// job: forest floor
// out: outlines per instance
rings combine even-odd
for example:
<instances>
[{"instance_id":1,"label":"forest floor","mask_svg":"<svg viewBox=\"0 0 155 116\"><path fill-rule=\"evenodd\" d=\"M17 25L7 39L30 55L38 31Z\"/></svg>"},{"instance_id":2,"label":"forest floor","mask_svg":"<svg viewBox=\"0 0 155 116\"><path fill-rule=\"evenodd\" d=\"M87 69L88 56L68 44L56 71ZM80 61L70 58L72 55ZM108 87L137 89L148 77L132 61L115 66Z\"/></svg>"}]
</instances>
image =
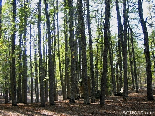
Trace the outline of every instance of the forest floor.
<instances>
[{"instance_id":1,"label":"forest floor","mask_svg":"<svg viewBox=\"0 0 155 116\"><path fill-rule=\"evenodd\" d=\"M11 104L4 104L4 99L1 98L0 101L0 115L5 116L128 116L132 115L147 116L155 116L155 101L147 101L146 92L142 91L144 92L138 93L130 93L128 99L127 97L127 101L123 101L123 98L120 96L113 96L107 97L105 101L105 104L102 108L99 104L99 100L95 102L97 103L92 103L89 105L84 105L82 99L78 100L77 100L75 104L71 104L70 105L69 100L62 100L60 99L63 97L59 96L59 101L55 102L55 105L53 106L49 106L48 102L45 107L39 107L39 104L35 103L31 104L26 104L19 103L18 106L11 106Z\"/></svg>"}]
</instances>

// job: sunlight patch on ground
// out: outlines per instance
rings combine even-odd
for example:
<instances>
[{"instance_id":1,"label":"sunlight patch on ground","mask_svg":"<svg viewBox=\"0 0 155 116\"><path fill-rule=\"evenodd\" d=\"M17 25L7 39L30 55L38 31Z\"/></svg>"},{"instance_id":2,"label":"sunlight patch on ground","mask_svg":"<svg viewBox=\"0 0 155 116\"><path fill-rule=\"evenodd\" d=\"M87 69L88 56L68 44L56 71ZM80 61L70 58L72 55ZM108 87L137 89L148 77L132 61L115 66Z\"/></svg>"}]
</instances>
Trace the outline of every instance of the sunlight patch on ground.
<instances>
[{"instance_id":1,"label":"sunlight patch on ground","mask_svg":"<svg viewBox=\"0 0 155 116\"><path fill-rule=\"evenodd\" d=\"M53 115L51 116L56 115L58 114L56 112L52 112L48 110L41 110L40 114L41 113L43 115Z\"/></svg>"},{"instance_id":2,"label":"sunlight patch on ground","mask_svg":"<svg viewBox=\"0 0 155 116\"><path fill-rule=\"evenodd\" d=\"M3 110L0 110L0 116L24 116L24 114L22 114L15 112L11 112Z\"/></svg>"}]
</instances>

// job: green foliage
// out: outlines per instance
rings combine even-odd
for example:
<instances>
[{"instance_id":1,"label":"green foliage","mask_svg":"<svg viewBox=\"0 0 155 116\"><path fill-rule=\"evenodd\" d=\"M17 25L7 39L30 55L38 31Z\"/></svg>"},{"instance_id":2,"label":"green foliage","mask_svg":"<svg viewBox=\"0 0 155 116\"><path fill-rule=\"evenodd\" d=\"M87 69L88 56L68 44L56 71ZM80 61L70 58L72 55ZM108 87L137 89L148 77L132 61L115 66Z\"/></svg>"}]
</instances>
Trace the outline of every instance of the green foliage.
<instances>
[{"instance_id":1,"label":"green foliage","mask_svg":"<svg viewBox=\"0 0 155 116\"><path fill-rule=\"evenodd\" d=\"M33 28L32 29L32 68L33 72L35 72L34 60L34 49L38 50L37 39L37 24L38 14L37 3L31 4L35 1L24 4L21 0L17 6L17 10L16 27L17 27L16 34L16 50L14 56L11 56L16 58L16 68L17 80L19 73L24 72L22 67L19 71L18 68L21 62L18 57L20 52L23 56L22 51L24 47L27 47L27 58L29 58L29 35L30 37L29 28L29 24L31 23ZM59 68L60 68L62 69L63 77L65 76L65 42L64 37L67 33L69 36L69 30L65 33L64 32L63 22L65 17L60 16L63 13L65 8L67 13L63 15L67 17L65 25L69 25L68 21L69 19L68 14L69 8L68 4L70 0L66 0L66 4L60 2L58 11L55 6L55 1L54 3L49 1L49 8L48 10L50 18L51 24L52 48L52 56L55 49L55 76L57 81L57 85L61 88ZM93 48L94 57L93 61L95 69L94 70L98 69L99 87L100 85L100 81L103 71L103 48L104 30L103 32L104 26L104 0L94 0L90 2L90 12L91 24L93 43L92 42ZM13 32L14 31L12 21L12 4L9 3L9 0L8 0L3 4L2 13L2 37L0 40L0 83L4 83L5 79L9 80L10 63L11 59L10 53L11 45L10 39ZM143 47L138 45L139 39L141 39L141 36L137 36L139 24L138 25L139 19L132 14L137 14L137 7L133 1L129 1L131 6L129 6L129 15L130 25L134 30L135 34L134 35L134 47L137 66L137 73L139 78L144 82L146 78L146 69L145 71L146 64ZM118 45L117 25L111 25L111 32L111 36L113 55L113 62L115 65L118 60L118 52L117 43ZM20 34L23 34L25 26L25 21L24 17L26 17L27 24L27 33L26 31L27 37L27 46L22 45L21 49L18 42ZM42 4L42 14L41 18L43 28L42 33L42 37L47 38L46 31L46 19L44 10L44 6ZM149 37L150 45L151 57L153 52L155 55L155 40L154 42L155 35L155 31L152 31ZM111 78L110 62L108 58L108 65L107 84L109 93L112 89ZM60 53L58 53L58 43L57 38L58 36L56 32L57 30L56 19L57 21L56 15L57 11L59 14L59 22L58 28L59 27L60 36L61 36L59 41L60 45ZM87 29L86 27L87 49L88 77L90 73L90 65L89 59L90 61L88 41ZM77 24L76 7L76 3L74 3L73 8L75 9L74 16L73 21L74 19L74 24ZM131 72L129 64L128 69L129 85L133 84L132 83L131 78ZM70 48L68 52L69 64L69 79L71 70L70 57L71 53ZM77 64L79 64L79 42L77 39ZM28 77L30 77L30 64L29 60L27 64L28 66ZM47 48L47 44L48 40L46 39L43 43ZM117 17L115 16L111 16L111 22ZM60 54L61 68L59 65L59 60L58 58ZM54 41L54 35L56 39L56 45L53 45ZM47 75L44 79L44 81L50 79ZM48 63L46 64L47 61L43 63L44 69ZM85 28L86 26L87 20L84 16L85 24ZM74 25L74 30L79 26ZM111 6L115 6L114 0ZM47 55L45 55L45 59L49 59ZM124 2L121 0L118 1L122 4ZM151 61L154 62L154 58L152 57ZM74 37L78 38L76 34L76 31ZM153 64L151 69L154 70ZM112 7L112 8L112 13L114 8L116 7ZM128 65L129 63L129 55L128 57ZM26 41L22 40L23 44ZM26 38L23 35L22 38ZM98 64L96 63L98 59ZM116 67L114 65L114 70ZM38 58L37 61L38 64Z\"/></svg>"}]
</instances>

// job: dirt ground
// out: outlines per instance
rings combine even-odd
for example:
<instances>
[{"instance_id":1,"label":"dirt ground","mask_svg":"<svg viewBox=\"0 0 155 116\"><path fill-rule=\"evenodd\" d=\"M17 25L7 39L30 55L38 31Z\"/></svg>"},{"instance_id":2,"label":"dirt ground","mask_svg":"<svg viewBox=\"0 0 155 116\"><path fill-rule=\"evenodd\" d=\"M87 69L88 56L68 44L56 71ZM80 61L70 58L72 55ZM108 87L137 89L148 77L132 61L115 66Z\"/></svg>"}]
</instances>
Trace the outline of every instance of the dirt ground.
<instances>
[{"instance_id":1,"label":"dirt ground","mask_svg":"<svg viewBox=\"0 0 155 116\"><path fill-rule=\"evenodd\" d=\"M96 100L96 103L92 103L89 105L84 105L82 99L78 100L77 100L75 104L71 104L70 105L69 100L61 100L61 96L59 96L59 101L56 101L54 106L49 106L49 104L47 102L45 107L39 107L39 103L29 104L24 105L26 104L19 103L18 106L11 106L11 104L4 104L4 99L0 99L0 115L5 116L131 116L135 115L144 116L155 116L155 101L147 101L146 92L143 92L139 93L130 93L128 99L127 97L127 101L123 101L122 97L118 96L113 96L107 97L105 101L105 104L102 108L99 104L99 100Z\"/></svg>"}]
</instances>

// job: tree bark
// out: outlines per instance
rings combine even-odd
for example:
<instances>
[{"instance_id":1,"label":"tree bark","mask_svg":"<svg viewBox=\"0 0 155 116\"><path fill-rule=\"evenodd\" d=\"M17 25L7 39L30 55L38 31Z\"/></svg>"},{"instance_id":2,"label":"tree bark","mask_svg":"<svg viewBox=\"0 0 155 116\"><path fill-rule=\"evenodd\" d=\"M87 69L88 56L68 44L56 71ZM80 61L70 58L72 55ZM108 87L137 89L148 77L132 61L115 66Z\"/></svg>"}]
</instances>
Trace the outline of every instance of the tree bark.
<instances>
[{"instance_id":1,"label":"tree bark","mask_svg":"<svg viewBox=\"0 0 155 116\"><path fill-rule=\"evenodd\" d=\"M65 83L63 78L63 74L62 70L63 70L61 66L62 65L61 61L60 52L60 44L59 40L60 42L59 33L59 23L58 10L58 0L56 1L57 3L56 7L57 13L57 35L58 39L57 37L58 41L58 52L59 66L59 71L61 83L62 88L63 100L67 99L66 98L66 89L65 91L66 87L65 89Z\"/></svg>"},{"instance_id":2,"label":"tree bark","mask_svg":"<svg viewBox=\"0 0 155 116\"><path fill-rule=\"evenodd\" d=\"M19 39L19 48L20 48L19 52L18 61L19 65L18 70L19 71L18 78L18 82L17 95L17 101L18 103L22 102L22 91L21 87L22 77L22 61L21 63L22 59L22 51L21 47L22 41L22 34L20 34Z\"/></svg>"},{"instance_id":3,"label":"tree bark","mask_svg":"<svg viewBox=\"0 0 155 116\"><path fill-rule=\"evenodd\" d=\"M131 39L133 38L131 37L133 35L131 33L131 36L130 36L131 31L130 33L130 28L129 26L128 33L128 50L129 54L130 68L131 75L132 79L131 77L132 81L132 90L136 89L135 88L135 83L134 79L135 81L134 77L133 64L133 52L129 49L132 49L132 43L133 41ZM130 40L131 40L131 46L130 45Z\"/></svg>"},{"instance_id":4,"label":"tree bark","mask_svg":"<svg viewBox=\"0 0 155 116\"><path fill-rule=\"evenodd\" d=\"M44 89L45 91L44 86L44 81L43 83L44 77L44 73L42 63L42 59L41 44L41 0L39 0L38 7L38 45L39 59L39 73L40 87L40 94L41 102L40 106L43 107L45 107L45 97L44 94L45 96Z\"/></svg>"},{"instance_id":5,"label":"tree bark","mask_svg":"<svg viewBox=\"0 0 155 116\"><path fill-rule=\"evenodd\" d=\"M123 33L124 31L124 36L122 45L123 53L123 62L124 76L124 86L123 95L123 99L126 100L126 98L128 95L128 86L127 71L127 29L128 25L127 27L128 17L126 5L126 0L123 0L123 11L124 25L124 29Z\"/></svg>"},{"instance_id":6,"label":"tree bark","mask_svg":"<svg viewBox=\"0 0 155 116\"><path fill-rule=\"evenodd\" d=\"M24 46L23 55L23 72L22 87L22 100L24 104L27 104L27 56L26 51L27 51L26 47L26 43L27 39L26 40L27 30L27 10L26 12L28 5L27 7L28 1L28 0L25 1L25 0L24 1L24 14L25 12L24 17L24 32L23 37L24 43L23 41L24 45L23 48Z\"/></svg>"},{"instance_id":7,"label":"tree bark","mask_svg":"<svg viewBox=\"0 0 155 116\"><path fill-rule=\"evenodd\" d=\"M35 53L34 53L34 62L35 62L35 94L36 94L36 103L38 103L39 102L39 87L38 87L38 63L37 63L37 51L35 47ZM36 46L35 46L36 47Z\"/></svg>"},{"instance_id":8,"label":"tree bark","mask_svg":"<svg viewBox=\"0 0 155 116\"><path fill-rule=\"evenodd\" d=\"M80 27L79 30L79 34L82 46L82 79L84 90L84 104L89 104L89 98L88 87L88 83L87 68L87 63L86 48L86 41L85 32L85 28L83 14L82 6L83 6L82 4L82 0L78 0L77 4L78 6L78 22Z\"/></svg>"},{"instance_id":9,"label":"tree bark","mask_svg":"<svg viewBox=\"0 0 155 116\"><path fill-rule=\"evenodd\" d=\"M75 64L76 66L75 61L75 48L74 43L75 45L74 34L73 19L73 15L74 11L73 6L73 0L68 0L69 8L69 31L70 35L69 39L69 43L71 51L71 92L70 101L71 103L75 103L75 90L76 90L75 85L75 81L76 71L75 73L76 69L76 68Z\"/></svg>"},{"instance_id":10,"label":"tree bark","mask_svg":"<svg viewBox=\"0 0 155 116\"><path fill-rule=\"evenodd\" d=\"M113 59L113 47L112 43L113 45L112 41L110 42L109 51L110 63L111 73L111 77L112 87L112 91L114 95L116 92L116 83L115 78L114 69L113 64L114 66Z\"/></svg>"},{"instance_id":11,"label":"tree bark","mask_svg":"<svg viewBox=\"0 0 155 116\"><path fill-rule=\"evenodd\" d=\"M33 80L32 67L33 69L32 64L32 51L31 44L32 46L31 41L32 41L31 34L31 23L30 25L30 69L31 83L31 103L33 103Z\"/></svg>"},{"instance_id":12,"label":"tree bark","mask_svg":"<svg viewBox=\"0 0 155 116\"><path fill-rule=\"evenodd\" d=\"M70 85L69 70L69 59L68 52L69 54L68 45L68 34L67 33L68 29L67 18L67 14L68 14L66 9L67 5L66 1L67 2L68 1L64 0L64 8L65 6L64 11L64 16L65 14L64 21L64 29L65 43L65 84L64 88L65 86L64 90L65 90L64 94L66 94L66 98L69 98L70 96ZM66 91L67 88L67 93Z\"/></svg>"},{"instance_id":13,"label":"tree bark","mask_svg":"<svg viewBox=\"0 0 155 116\"><path fill-rule=\"evenodd\" d=\"M108 72L107 67L107 59L109 47L110 46L109 43L110 39L109 41L110 37L110 6L111 0L105 0L105 16L104 31L104 43L103 58L103 70L101 80L101 94L100 101L100 105L103 106L105 102L105 92L107 88L108 90L107 85L107 70Z\"/></svg>"},{"instance_id":14,"label":"tree bark","mask_svg":"<svg viewBox=\"0 0 155 116\"><path fill-rule=\"evenodd\" d=\"M120 89L116 92L120 92L122 87L122 50L123 36L123 26L121 22L121 18L119 9L118 0L116 0L116 7L117 15L118 29L118 52L119 50L118 58L119 56L118 61L118 65L120 69L119 73L120 71L119 79L119 83L118 87L120 87L117 89Z\"/></svg>"},{"instance_id":15,"label":"tree bark","mask_svg":"<svg viewBox=\"0 0 155 116\"><path fill-rule=\"evenodd\" d=\"M53 3L54 13L52 19L53 17L53 32L54 30L53 35L53 46L52 50L53 48L52 55L52 64L53 62L52 66L53 70L52 68L53 72L54 72L55 72L56 69L56 62L55 58L56 50L56 33L55 29L56 31L55 21L55 17L56 11L54 3L54 0ZM53 73L53 77L54 87L54 100L57 101L58 101L58 97L57 88L57 78L55 78L55 73L54 73Z\"/></svg>"},{"instance_id":16,"label":"tree bark","mask_svg":"<svg viewBox=\"0 0 155 116\"><path fill-rule=\"evenodd\" d=\"M15 64L15 40L16 36L15 38L16 30L16 26L15 22L16 18L16 0L13 0L13 17L12 21L13 25L13 32L11 36L12 40L11 41L12 47L11 51L12 49L12 55L11 70L11 74L12 74L10 78L11 78L11 94L12 102L12 106L17 106L16 95L16 79Z\"/></svg>"},{"instance_id":17,"label":"tree bark","mask_svg":"<svg viewBox=\"0 0 155 116\"><path fill-rule=\"evenodd\" d=\"M139 13L140 21L142 28L144 36L144 52L146 60L146 67L147 81L147 99L150 100L154 100L153 96L152 83L152 78L151 63L150 56L149 45L148 34L146 25L146 21L144 21L143 12L142 5L142 1L140 0L138 0L138 9Z\"/></svg>"},{"instance_id":18,"label":"tree bark","mask_svg":"<svg viewBox=\"0 0 155 116\"><path fill-rule=\"evenodd\" d=\"M51 37L50 26L50 22L48 10L48 2L47 4L46 0L44 0L45 6L46 21L46 23L48 34L48 67L49 81L49 99L50 105L54 105L54 81L55 81L53 77L54 73L53 67L51 66L53 65L52 61L53 63L51 51L52 50L51 45Z\"/></svg>"},{"instance_id":19,"label":"tree bark","mask_svg":"<svg viewBox=\"0 0 155 116\"><path fill-rule=\"evenodd\" d=\"M130 29L131 37L132 51L133 56L132 54L133 58L134 71L134 75L136 88L136 93L138 93L138 87L139 89L138 85L137 72L137 68L135 54L134 46L133 39L133 32L131 28Z\"/></svg>"},{"instance_id":20,"label":"tree bark","mask_svg":"<svg viewBox=\"0 0 155 116\"><path fill-rule=\"evenodd\" d=\"M90 15L89 4L89 0L87 0L87 5L86 3L87 9L87 23L88 27L89 39L89 48L90 62L90 77L92 82L92 86L91 89L92 87L91 94L91 102L94 103L95 101L95 86L94 71L93 56L92 41L91 29L90 24L91 23L90 20Z\"/></svg>"},{"instance_id":21,"label":"tree bark","mask_svg":"<svg viewBox=\"0 0 155 116\"><path fill-rule=\"evenodd\" d=\"M47 64L48 60L48 45L47 44L49 43L44 44L46 43L43 44L43 50L44 48L43 52L44 56L43 60L44 58L44 67L45 77L48 77L47 73L48 71L48 62ZM48 84L49 80L50 79L45 78L45 82L44 80L45 86L45 102L48 102L49 90L48 92L49 82ZM48 39L47 34L46 32L45 37L46 38L42 41L46 42L45 41L49 40L47 39L47 37Z\"/></svg>"}]
</instances>

